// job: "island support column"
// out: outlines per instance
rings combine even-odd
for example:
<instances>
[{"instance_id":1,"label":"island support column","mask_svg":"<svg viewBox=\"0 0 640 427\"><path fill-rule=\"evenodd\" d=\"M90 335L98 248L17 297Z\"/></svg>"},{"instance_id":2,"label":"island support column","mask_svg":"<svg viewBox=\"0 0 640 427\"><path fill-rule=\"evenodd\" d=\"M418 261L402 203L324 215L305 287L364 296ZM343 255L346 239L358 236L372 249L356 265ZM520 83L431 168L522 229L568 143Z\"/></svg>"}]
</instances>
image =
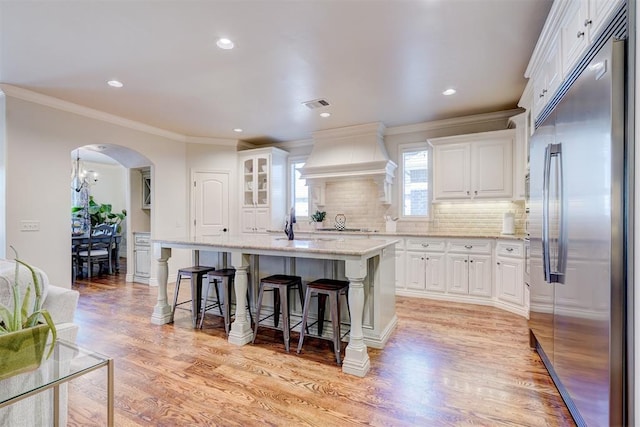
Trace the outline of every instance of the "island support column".
<instances>
[{"instance_id":1,"label":"island support column","mask_svg":"<svg viewBox=\"0 0 640 427\"><path fill-rule=\"evenodd\" d=\"M370 369L370 361L364 340L362 324L364 309L364 280L367 275L367 270L368 264L365 258L358 260L345 260L345 274L350 283L349 288L349 305L351 324L349 343L346 348L342 368L343 372L357 376L364 377Z\"/></svg>"},{"instance_id":2,"label":"island support column","mask_svg":"<svg viewBox=\"0 0 640 427\"><path fill-rule=\"evenodd\" d=\"M235 319L231 326L231 330L228 338L228 342L238 345L243 345L252 341L253 337L253 333L250 322L248 319L246 306L245 304L248 286L248 279L247 270L249 266L249 260L250 256L237 251L232 251L232 265L236 270L234 282L236 301L236 306Z\"/></svg>"},{"instance_id":3,"label":"island support column","mask_svg":"<svg viewBox=\"0 0 640 427\"><path fill-rule=\"evenodd\" d=\"M171 256L171 248L166 248L155 242L154 247L154 256L158 262L158 292L157 301L151 319L151 323L156 324L164 324L172 321L171 311L171 307L168 303L167 291L168 271L168 260Z\"/></svg>"}]
</instances>

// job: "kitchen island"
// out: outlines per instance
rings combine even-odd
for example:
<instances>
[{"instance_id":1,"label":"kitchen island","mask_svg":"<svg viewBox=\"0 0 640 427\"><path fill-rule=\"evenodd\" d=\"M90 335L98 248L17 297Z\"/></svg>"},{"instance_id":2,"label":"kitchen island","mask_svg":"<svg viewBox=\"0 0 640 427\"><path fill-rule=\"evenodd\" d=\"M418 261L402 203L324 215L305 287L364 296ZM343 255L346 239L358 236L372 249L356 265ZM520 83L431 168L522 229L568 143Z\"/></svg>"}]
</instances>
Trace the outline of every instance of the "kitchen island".
<instances>
[{"instance_id":1,"label":"kitchen island","mask_svg":"<svg viewBox=\"0 0 640 427\"><path fill-rule=\"evenodd\" d=\"M351 322L350 335L342 367L343 372L361 377L366 375L370 367L367 345L383 348L397 324L395 309L395 240L322 238L302 238L291 240L281 237L255 236L226 236L202 239L153 239L154 256L158 263L158 300L151 318L153 324L162 324L172 322L171 311L167 296L168 260L171 256L172 249L185 249L193 251L194 259L198 261L200 251L231 253L231 265L236 269L235 282L236 301L242 301L247 292L249 283L247 274L252 260L257 264L259 257L281 257L289 260L294 273L296 263L311 260L335 261L343 265L344 278L350 282L349 293L349 311ZM235 318L229 336L229 342L239 345L247 344L254 339L245 304L236 304Z\"/></svg>"}]
</instances>

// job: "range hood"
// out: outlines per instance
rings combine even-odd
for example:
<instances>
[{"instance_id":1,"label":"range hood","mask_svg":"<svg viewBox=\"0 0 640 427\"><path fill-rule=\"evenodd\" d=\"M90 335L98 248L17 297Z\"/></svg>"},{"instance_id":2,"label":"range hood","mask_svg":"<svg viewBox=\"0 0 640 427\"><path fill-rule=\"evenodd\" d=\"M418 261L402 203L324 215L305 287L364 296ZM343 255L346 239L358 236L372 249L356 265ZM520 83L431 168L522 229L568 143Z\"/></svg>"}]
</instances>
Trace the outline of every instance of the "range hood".
<instances>
[{"instance_id":1,"label":"range hood","mask_svg":"<svg viewBox=\"0 0 640 427\"><path fill-rule=\"evenodd\" d=\"M324 189L327 182L342 180L371 179L378 184L380 202L387 204L391 204L391 187L397 166L394 162L390 160L383 142L384 126L381 122L313 132L313 149L304 166L300 170L302 179L306 179L312 195L314 203L319 206L324 206Z\"/></svg>"}]
</instances>

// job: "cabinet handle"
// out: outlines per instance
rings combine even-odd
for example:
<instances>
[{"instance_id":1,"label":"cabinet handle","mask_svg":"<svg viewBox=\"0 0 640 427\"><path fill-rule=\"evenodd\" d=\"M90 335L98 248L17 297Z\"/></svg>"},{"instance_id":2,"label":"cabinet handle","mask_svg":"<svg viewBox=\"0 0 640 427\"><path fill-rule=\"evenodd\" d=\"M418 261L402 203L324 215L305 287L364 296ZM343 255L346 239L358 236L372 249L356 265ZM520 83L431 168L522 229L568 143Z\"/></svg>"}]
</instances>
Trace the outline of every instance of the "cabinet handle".
<instances>
[{"instance_id":1,"label":"cabinet handle","mask_svg":"<svg viewBox=\"0 0 640 427\"><path fill-rule=\"evenodd\" d=\"M514 248L508 247L507 246L506 251L511 252L515 249L512 249Z\"/></svg>"},{"instance_id":2,"label":"cabinet handle","mask_svg":"<svg viewBox=\"0 0 640 427\"><path fill-rule=\"evenodd\" d=\"M580 38L584 36L585 35L584 31L578 31L577 34L577 38Z\"/></svg>"},{"instance_id":3,"label":"cabinet handle","mask_svg":"<svg viewBox=\"0 0 640 427\"><path fill-rule=\"evenodd\" d=\"M591 25L592 24L592 20L590 19L585 19L584 23L584 27L587 27Z\"/></svg>"},{"instance_id":4,"label":"cabinet handle","mask_svg":"<svg viewBox=\"0 0 640 427\"><path fill-rule=\"evenodd\" d=\"M421 246L427 248L425 247L429 247L429 244L422 243Z\"/></svg>"},{"instance_id":5,"label":"cabinet handle","mask_svg":"<svg viewBox=\"0 0 640 427\"><path fill-rule=\"evenodd\" d=\"M471 245L465 245L465 248L470 249L474 247Z\"/></svg>"}]
</instances>

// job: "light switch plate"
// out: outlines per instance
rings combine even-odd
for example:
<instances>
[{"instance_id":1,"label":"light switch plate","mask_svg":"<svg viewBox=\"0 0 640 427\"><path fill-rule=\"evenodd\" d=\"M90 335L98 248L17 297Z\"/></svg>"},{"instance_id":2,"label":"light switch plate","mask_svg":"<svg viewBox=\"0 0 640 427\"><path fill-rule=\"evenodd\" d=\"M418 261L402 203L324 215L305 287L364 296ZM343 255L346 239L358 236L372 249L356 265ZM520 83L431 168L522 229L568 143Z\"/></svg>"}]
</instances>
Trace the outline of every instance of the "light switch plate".
<instances>
[{"instance_id":1,"label":"light switch plate","mask_svg":"<svg viewBox=\"0 0 640 427\"><path fill-rule=\"evenodd\" d=\"M21 220L20 223L20 231L40 231L40 221L36 220Z\"/></svg>"}]
</instances>

